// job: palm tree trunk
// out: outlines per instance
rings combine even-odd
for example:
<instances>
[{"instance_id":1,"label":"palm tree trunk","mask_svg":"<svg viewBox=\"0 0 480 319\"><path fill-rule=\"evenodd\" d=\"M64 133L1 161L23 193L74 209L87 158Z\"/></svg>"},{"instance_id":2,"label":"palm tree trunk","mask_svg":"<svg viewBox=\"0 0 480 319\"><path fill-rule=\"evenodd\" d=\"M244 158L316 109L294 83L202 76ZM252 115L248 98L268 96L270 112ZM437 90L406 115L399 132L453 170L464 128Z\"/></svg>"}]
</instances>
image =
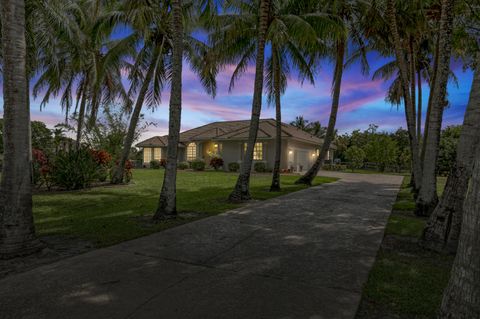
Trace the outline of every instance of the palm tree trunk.
<instances>
[{"instance_id":1,"label":"palm tree trunk","mask_svg":"<svg viewBox=\"0 0 480 319\"><path fill-rule=\"evenodd\" d=\"M84 122L86 108L87 96L88 93L89 77L87 73L83 84L82 93L79 112L77 120L76 144L76 149L78 150L79 149L81 145L81 141L82 133Z\"/></svg>"},{"instance_id":2,"label":"palm tree trunk","mask_svg":"<svg viewBox=\"0 0 480 319\"><path fill-rule=\"evenodd\" d=\"M417 71L417 82L418 92L417 113L417 134L418 142L420 145L422 133L422 82L421 84L422 78L420 68Z\"/></svg>"},{"instance_id":3,"label":"palm tree trunk","mask_svg":"<svg viewBox=\"0 0 480 319\"><path fill-rule=\"evenodd\" d=\"M260 12L258 36L258 43L256 61L256 67L254 89L251 117L247 147L241 167L241 171L234 188L229 197L229 201L233 202L237 202L251 199L249 188L250 175L253 157L254 146L256 142L259 124L262 102L263 80L264 61L265 59L264 55L265 51L266 34L270 8L270 0L260 0Z\"/></svg>"},{"instance_id":4,"label":"palm tree trunk","mask_svg":"<svg viewBox=\"0 0 480 319\"><path fill-rule=\"evenodd\" d=\"M3 63L4 122L3 140L4 144L4 159L0 189L0 258L10 258L21 255L29 254L38 251L42 246L35 235L35 229L33 221L32 208L31 170L29 158L29 130L30 122L27 96L25 21L25 5L23 0L3 0L1 7L2 31Z\"/></svg>"},{"instance_id":5,"label":"palm tree trunk","mask_svg":"<svg viewBox=\"0 0 480 319\"><path fill-rule=\"evenodd\" d=\"M113 175L111 183L114 184L119 184L123 182L124 174L124 168L130 154L130 151L135 137L135 133L145 97L154 74L160 55L163 50L164 39L163 38L160 47L155 49L153 54L151 63L148 69L138 95L136 103L131 117L127 134L125 137L122 153L121 157Z\"/></svg>"},{"instance_id":6,"label":"palm tree trunk","mask_svg":"<svg viewBox=\"0 0 480 319\"><path fill-rule=\"evenodd\" d=\"M433 92L431 96L431 109L428 128L427 140L425 140L425 155L423 167L421 187L416 202L415 214L419 216L429 216L433 211L438 202L436 183L436 167L439 145L443 114L445 104L446 90L450 67L450 63L454 9L455 0L442 0L442 11L440 23L439 42L439 53Z\"/></svg>"},{"instance_id":7,"label":"palm tree trunk","mask_svg":"<svg viewBox=\"0 0 480 319\"><path fill-rule=\"evenodd\" d=\"M406 120L409 136L410 145L412 157L412 165L414 181L413 190L416 193L421 185L421 179L422 171L420 161L418 140L416 136L416 129L413 105L410 92L409 94L409 81L408 68L401 45L402 42L398 30L396 15L396 1L392 0L388 0L387 7L387 16L391 34L393 38L395 53L399 70L405 105L405 110Z\"/></svg>"},{"instance_id":8,"label":"palm tree trunk","mask_svg":"<svg viewBox=\"0 0 480 319\"><path fill-rule=\"evenodd\" d=\"M443 298L438 318L463 318L467 319L474 318L480 318L480 252L480 212L480 148L478 148L475 161L475 166L468 193L465 200L464 213L457 254L454 263L448 285L444 292Z\"/></svg>"},{"instance_id":9,"label":"palm tree trunk","mask_svg":"<svg viewBox=\"0 0 480 319\"><path fill-rule=\"evenodd\" d=\"M409 60L409 64L410 70L409 68L410 80L410 91L412 104L413 114L415 121L417 120L417 116L416 93L416 81L415 54L415 50L412 37L410 37L409 46L409 50L408 54ZM415 122L416 132L418 132L418 127L419 123ZM417 137L418 139L418 134Z\"/></svg>"},{"instance_id":10,"label":"palm tree trunk","mask_svg":"<svg viewBox=\"0 0 480 319\"><path fill-rule=\"evenodd\" d=\"M331 144L334 138L336 122L341 91L341 85L344 67L345 45L345 38L338 41L336 50L337 52L335 69L334 74L334 86L333 91L331 111L327 130L320 153L312 167L301 177L294 183L301 184L311 185L314 179L323 165Z\"/></svg>"},{"instance_id":11,"label":"palm tree trunk","mask_svg":"<svg viewBox=\"0 0 480 319\"><path fill-rule=\"evenodd\" d=\"M158 207L154 216L154 220L159 220L176 215L176 182L178 150L181 120L182 94L182 76L183 42L182 0L172 0L172 15L173 45L172 64L171 91L169 111L169 130L167 150L167 160L163 182Z\"/></svg>"},{"instance_id":12,"label":"palm tree trunk","mask_svg":"<svg viewBox=\"0 0 480 319\"><path fill-rule=\"evenodd\" d=\"M275 151L275 159L272 177L272 183L269 191L281 191L280 182L280 174L281 154L282 142L281 137L282 133L281 110L281 92L280 73L281 71L276 49L272 47L272 56L274 72L274 81L276 116L276 128Z\"/></svg>"},{"instance_id":13,"label":"palm tree trunk","mask_svg":"<svg viewBox=\"0 0 480 319\"><path fill-rule=\"evenodd\" d=\"M457 149L456 161L448 178L446 186L439 203L430 217L422 237L421 245L429 249L451 253L455 253L458 245L458 241L460 234L462 219L462 210L470 176L471 176L475 150L478 146L480 142L480 73L478 69L480 65L480 53L477 56L477 68L475 71L468 104Z\"/></svg>"}]
</instances>

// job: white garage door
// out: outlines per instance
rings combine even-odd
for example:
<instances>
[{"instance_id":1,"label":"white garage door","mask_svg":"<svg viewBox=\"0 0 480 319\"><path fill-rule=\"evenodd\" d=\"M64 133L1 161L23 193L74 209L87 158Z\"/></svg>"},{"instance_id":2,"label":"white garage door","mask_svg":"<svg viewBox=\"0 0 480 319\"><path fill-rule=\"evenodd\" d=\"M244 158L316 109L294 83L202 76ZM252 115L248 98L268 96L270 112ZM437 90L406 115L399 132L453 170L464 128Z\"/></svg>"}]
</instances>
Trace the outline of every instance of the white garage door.
<instances>
[{"instance_id":1,"label":"white garage door","mask_svg":"<svg viewBox=\"0 0 480 319\"><path fill-rule=\"evenodd\" d=\"M306 150L296 150L294 156L294 167L296 171L301 172L306 170L309 169L309 152Z\"/></svg>"}]
</instances>

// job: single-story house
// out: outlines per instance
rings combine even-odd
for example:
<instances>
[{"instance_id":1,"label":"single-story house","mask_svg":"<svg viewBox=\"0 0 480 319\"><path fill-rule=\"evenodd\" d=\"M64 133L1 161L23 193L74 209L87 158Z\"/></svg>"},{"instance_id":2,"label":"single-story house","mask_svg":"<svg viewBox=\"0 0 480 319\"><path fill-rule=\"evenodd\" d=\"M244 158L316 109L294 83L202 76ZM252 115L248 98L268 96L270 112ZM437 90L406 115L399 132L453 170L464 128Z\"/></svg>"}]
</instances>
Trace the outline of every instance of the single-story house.
<instances>
[{"instance_id":1,"label":"single-story house","mask_svg":"<svg viewBox=\"0 0 480 319\"><path fill-rule=\"evenodd\" d=\"M180 134L179 153L179 160L188 162L198 159L202 159L208 164L211 158L217 156L224 160L224 169L228 170L228 164L232 162L241 163L246 149L246 143L248 138L250 121L245 119L238 121L228 121L216 122L185 131ZM315 160L322 144L323 140L291 125L282 123L282 144L281 169L299 172L309 169ZM276 123L274 119L262 119L260 121L256 144L254 150L254 162L263 161L269 169L274 168ZM135 145L143 150L143 166L148 167L151 161L165 159L167 150L167 136L154 136ZM332 160L335 147L332 145L326 160Z\"/></svg>"}]
</instances>

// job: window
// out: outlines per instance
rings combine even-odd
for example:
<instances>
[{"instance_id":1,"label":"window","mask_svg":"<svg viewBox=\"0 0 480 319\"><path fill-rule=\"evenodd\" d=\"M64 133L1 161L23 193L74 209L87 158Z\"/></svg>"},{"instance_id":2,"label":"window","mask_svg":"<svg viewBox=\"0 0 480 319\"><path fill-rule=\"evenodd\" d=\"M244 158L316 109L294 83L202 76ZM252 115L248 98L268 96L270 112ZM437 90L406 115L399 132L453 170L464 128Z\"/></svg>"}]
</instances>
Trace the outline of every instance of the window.
<instances>
[{"instance_id":1,"label":"window","mask_svg":"<svg viewBox=\"0 0 480 319\"><path fill-rule=\"evenodd\" d=\"M263 160L263 143L259 142L257 142L254 147L253 160ZM244 152L246 152L247 147L247 143L244 143Z\"/></svg>"},{"instance_id":2,"label":"window","mask_svg":"<svg viewBox=\"0 0 480 319\"><path fill-rule=\"evenodd\" d=\"M156 160L160 160L161 158L161 148L154 148L153 151L153 159Z\"/></svg>"},{"instance_id":3,"label":"window","mask_svg":"<svg viewBox=\"0 0 480 319\"><path fill-rule=\"evenodd\" d=\"M192 161L196 159L197 157L197 145L194 143L189 143L187 146L186 153L187 161Z\"/></svg>"},{"instance_id":4,"label":"window","mask_svg":"<svg viewBox=\"0 0 480 319\"><path fill-rule=\"evenodd\" d=\"M150 162L152 159L152 155L151 148L144 148L143 151L143 162L146 163L150 163Z\"/></svg>"}]
</instances>

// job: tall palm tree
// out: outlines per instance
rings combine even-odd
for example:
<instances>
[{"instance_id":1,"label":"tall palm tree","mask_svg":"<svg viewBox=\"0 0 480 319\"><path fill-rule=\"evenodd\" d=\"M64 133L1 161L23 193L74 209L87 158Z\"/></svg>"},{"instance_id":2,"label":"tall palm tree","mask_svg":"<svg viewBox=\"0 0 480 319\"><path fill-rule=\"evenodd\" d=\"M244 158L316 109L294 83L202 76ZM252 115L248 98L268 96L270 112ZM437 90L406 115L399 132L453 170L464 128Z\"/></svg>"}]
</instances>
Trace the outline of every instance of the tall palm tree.
<instances>
[{"instance_id":1,"label":"tall palm tree","mask_svg":"<svg viewBox=\"0 0 480 319\"><path fill-rule=\"evenodd\" d=\"M229 197L231 201L240 201L250 199L249 182L251 167L253 159L253 149L256 139L261 108L261 95L264 83L264 72L267 74L266 85L269 101L276 104L276 135L281 135L281 109L280 96L285 89L286 79L290 71L290 64L298 70L302 78L313 82L312 66L308 55L313 51L312 47L318 45L315 29L315 24L325 17L315 14L305 14L298 2L281 0L271 1L254 1L232 0L225 3L224 13L220 16L216 30L210 38L218 52L219 59L223 64L232 63L236 64L230 84L230 90L234 87L235 81L246 69L251 61L256 61L255 85L249 136L240 175L234 190ZM273 178L273 189L278 189L279 183L279 155L281 150L280 138L276 136L276 157ZM265 66L265 59L264 52L266 43L270 45L271 53ZM260 73L260 65L264 70Z\"/></svg>"},{"instance_id":2,"label":"tall palm tree","mask_svg":"<svg viewBox=\"0 0 480 319\"><path fill-rule=\"evenodd\" d=\"M75 1L67 1L61 11L64 12L65 29L70 32L59 32L50 46L51 53L42 55L40 60L43 67L33 90L34 98L41 92L45 91L41 105L48 103L50 96L62 95L62 106L65 106L66 119L72 103L72 93L76 91L77 106L74 113L77 123L77 147L80 146L83 131L86 127L85 121L88 116L90 128L94 123L99 109L101 105L111 103L118 98L122 99L126 105L128 97L121 81L121 70L124 66L123 57L132 50L130 38L118 40L111 40L110 37L116 25L117 6L120 2L97 0L79 0Z\"/></svg>"},{"instance_id":3,"label":"tall palm tree","mask_svg":"<svg viewBox=\"0 0 480 319\"><path fill-rule=\"evenodd\" d=\"M450 62L452 47L452 38L455 0L442 0L442 6L437 53L435 58L436 62L434 69L434 79L431 93L429 99L429 116L427 130L425 134L426 138L424 144L425 150L424 154L421 187L416 201L415 214L421 216L429 216L435 208L438 202L437 190L436 186L437 182L436 175L436 166L438 154L440 134L442 124L443 112L446 105L445 101L446 95L448 78L450 73Z\"/></svg>"},{"instance_id":4,"label":"tall palm tree","mask_svg":"<svg viewBox=\"0 0 480 319\"><path fill-rule=\"evenodd\" d=\"M439 313L438 318L480 318L480 253L480 216L480 147L477 147L474 166L473 174L465 201L462 225L457 254L453 265L449 282L445 290Z\"/></svg>"},{"instance_id":5,"label":"tall palm tree","mask_svg":"<svg viewBox=\"0 0 480 319\"><path fill-rule=\"evenodd\" d=\"M32 194L30 178L31 172L29 149L29 132L30 122L27 86L27 81L25 26L25 2L21 0L4 0L1 6L2 36L3 66L4 121L3 141L4 145L4 159L0 189L0 257L7 258L35 252L42 247L35 234L32 211Z\"/></svg>"},{"instance_id":6,"label":"tall palm tree","mask_svg":"<svg viewBox=\"0 0 480 319\"><path fill-rule=\"evenodd\" d=\"M405 51L402 44L402 39L399 32L397 18L396 2L392 0L387 0L386 15L387 21L393 44L397 66L399 71L399 75L401 91L403 94L407 127L409 134L410 145L412 157L412 170L414 181L414 188L416 193L421 184L422 170L420 160L420 153L418 139L416 136L416 124L415 110L410 89L410 80L411 75L408 64L405 58Z\"/></svg>"},{"instance_id":7,"label":"tall palm tree","mask_svg":"<svg viewBox=\"0 0 480 319\"><path fill-rule=\"evenodd\" d=\"M169 129L167 151L167 160L163 183L157 209L154 216L154 220L159 220L176 215L176 174L181 118L182 96L182 72L183 46L184 30L182 12L182 0L171 0L172 24L172 63L171 90L169 112Z\"/></svg>"},{"instance_id":8,"label":"tall palm tree","mask_svg":"<svg viewBox=\"0 0 480 319\"><path fill-rule=\"evenodd\" d=\"M331 145L335 136L335 128L340 100L342 78L346 63L345 62L349 37L358 47L357 54L352 56L350 60L357 57L362 58L362 66L366 74L368 67L365 56L363 39L357 27L360 11L357 1L335 0L337 1L327 1L324 5L322 9L334 16L338 17L341 22L342 26L341 32L336 33L332 40L333 44L331 53L334 57L335 65L332 84L332 104L327 129L320 152L312 166L308 171L295 182L297 184L305 184L310 185L323 165Z\"/></svg>"},{"instance_id":9,"label":"tall palm tree","mask_svg":"<svg viewBox=\"0 0 480 319\"><path fill-rule=\"evenodd\" d=\"M422 237L422 246L431 249L439 251L455 252L457 247L460 233L464 200L472 170L474 160L475 150L480 141L480 74L479 70L480 64L480 52L476 59L476 68L474 72L474 78L470 92L470 96L465 115L461 133L457 147L456 160L452 169L448 177L445 189L439 202L429 219Z\"/></svg>"},{"instance_id":10,"label":"tall palm tree","mask_svg":"<svg viewBox=\"0 0 480 319\"><path fill-rule=\"evenodd\" d=\"M247 1L241 0L229 0L224 3L223 14L219 16L216 28L221 32L215 32L212 36L212 41L219 54L221 53L225 64L233 60L239 56L240 60L232 76L231 87L232 87L235 79L240 73L248 67L249 60L252 53L256 51L255 60L255 75L251 117L247 146L243 161L241 165L240 174L233 190L229 196L229 200L235 202L247 200L251 198L249 190L250 175L253 159L253 153L258 131L262 102L262 97L264 77L265 46L271 7L271 0L265 0ZM248 55L244 55L245 48L248 48ZM222 44L219 50L219 43Z\"/></svg>"},{"instance_id":11,"label":"tall palm tree","mask_svg":"<svg viewBox=\"0 0 480 319\"><path fill-rule=\"evenodd\" d=\"M149 108L153 109L161 102L161 93L171 71L172 67L169 55L172 51L172 44L171 18L168 3L157 2L151 3L147 1L143 7L136 1L125 1L125 7L121 10L125 12L124 22L130 24L138 34L137 38L142 40L143 46L139 53L135 55L135 63L129 67L129 77L132 84L129 95L135 94L138 86L139 88L135 105L131 115L129 127L125 138L121 156L112 178L112 183L122 183L125 163L128 159L134 138L140 115L145 99ZM193 71L198 75L204 88L210 95L215 96L216 90L215 76L217 71L216 67L211 65L208 54L209 47L191 35L191 29L198 26L198 17L191 16L189 12L196 11L197 7L188 2L182 6L190 10L184 10L185 21L188 21L183 34L184 55Z\"/></svg>"}]
</instances>

